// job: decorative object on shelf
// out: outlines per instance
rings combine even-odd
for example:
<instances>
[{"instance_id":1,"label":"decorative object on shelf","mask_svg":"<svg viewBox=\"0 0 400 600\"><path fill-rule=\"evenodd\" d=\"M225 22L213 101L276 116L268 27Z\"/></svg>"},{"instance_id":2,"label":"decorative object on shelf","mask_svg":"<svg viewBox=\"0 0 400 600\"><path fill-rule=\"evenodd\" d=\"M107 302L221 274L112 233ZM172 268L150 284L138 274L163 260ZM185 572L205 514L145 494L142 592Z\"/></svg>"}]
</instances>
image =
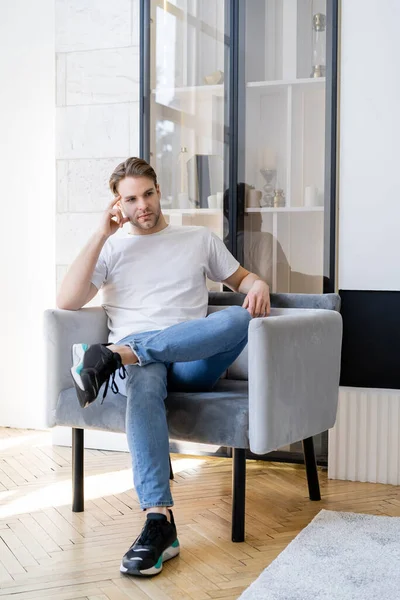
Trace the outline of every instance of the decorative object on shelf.
<instances>
[{"instance_id":1,"label":"decorative object on shelf","mask_svg":"<svg viewBox=\"0 0 400 600\"><path fill-rule=\"evenodd\" d=\"M204 77L204 83L207 85L213 85L222 84L224 80L224 72L220 70L218 70Z\"/></svg>"},{"instance_id":2,"label":"decorative object on shelf","mask_svg":"<svg viewBox=\"0 0 400 600\"><path fill-rule=\"evenodd\" d=\"M254 189L254 186L251 186L246 195L246 208L258 208L261 206L262 192L259 190Z\"/></svg>"},{"instance_id":3,"label":"decorative object on shelf","mask_svg":"<svg viewBox=\"0 0 400 600\"><path fill-rule=\"evenodd\" d=\"M208 196L208 208L213 209L222 209L223 207L223 194L222 192L218 192L215 194L211 194L213 195Z\"/></svg>"},{"instance_id":4,"label":"decorative object on shelf","mask_svg":"<svg viewBox=\"0 0 400 600\"><path fill-rule=\"evenodd\" d=\"M190 208L190 206L189 197L187 192L181 192L179 193L178 194L178 208L181 209L186 209Z\"/></svg>"},{"instance_id":5,"label":"decorative object on shelf","mask_svg":"<svg viewBox=\"0 0 400 600\"><path fill-rule=\"evenodd\" d=\"M272 148L268 147L263 147L260 149L259 158L259 162L263 165L265 169L276 169L276 161L277 163L276 153Z\"/></svg>"},{"instance_id":6,"label":"decorative object on shelf","mask_svg":"<svg viewBox=\"0 0 400 600\"><path fill-rule=\"evenodd\" d=\"M284 207L286 202L283 189L275 189L274 192L273 205L275 208Z\"/></svg>"},{"instance_id":7,"label":"decorative object on shelf","mask_svg":"<svg viewBox=\"0 0 400 600\"><path fill-rule=\"evenodd\" d=\"M182 146L179 153L177 161L177 191L178 195L183 193L188 194L188 176L187 171L188 151L186 147Z\"/></svg>"},{"instance_id":8,"label":"decorative object on shelf","mask_svg":"<svg viewBox=\"0 0 400 600\"><path fill-rule=\"evenodd\" d=\"M223 189L223 160L219 154L195 154L186 162L188 177L188 190L189 201L194 208L208 208L208 197L211 195L218 195L218 190Z\"/></svg>"},{"instance_id":9,"label":"decorative object on shelf","mask_svg":"<svg viewBox=\"0 0 400 600\"><path fill-rule=\"evenodd\" d=\"M161 198L160 203L161 208L165 210L171 209L172 207L172 200L170 199L165 199Z\"/></svg>"},{"instance_id":10,"label":"decorative object on shelf","mask_svg":"<svg viewBox=\"0 0 400 600\"><path fill-rule=\"evenodd\" d=\"M274 207L274 193L277 173L276 169L260 169L260 172L264 179L265 179L266 183L263 187L264 193L261 200L260 205L263 207Z\"/></svg>"},{"instance_id":11,"label":"decorative object on shelf","mask_svg":"<svg viewBox=\"0 0 400 600\"><path fill-rule=\"evenodd\" d=\"M215 195L212 195L208 196L208 208L212 209L216 209L218 208L217 199L217 195L213 194Z\"/></svg>"},{"instance_id":12,"label":"decorative object on shelf","mask_svg":"<svg viewBox=\"0 0 400 600\"><path fill-rule=\"evenodd\" d=\"M320 12L313 15L313 31L312 54L312 70L311 77L316 78L321 77L325 77L326 71L326 16Z\"/></svg>"},{"instance_id":13,"label":"decorative object on shelf","mask_svg":"<svg viewBox=\"0 0 400 600\"><path fill-rule=\"evenodd\" d=\"M188 176L189 200L195 208L208 208L208 197L211 193L209 161L210 155L205 155L197 154L190 158L187 163Z\"/></svg>"},{"instance_id":14,"label":"decorative object on shelf","mask_svg":"<svg viewBox=\"0 0 400 600\"><path fill-rule=\"evenodd\" d=\"M319 205L318 196L318 190L316 186L314 185L309 185L311 186L306 186L304 190L304 206L309 207L314 207Z\"/></svg>"}]
</instances>

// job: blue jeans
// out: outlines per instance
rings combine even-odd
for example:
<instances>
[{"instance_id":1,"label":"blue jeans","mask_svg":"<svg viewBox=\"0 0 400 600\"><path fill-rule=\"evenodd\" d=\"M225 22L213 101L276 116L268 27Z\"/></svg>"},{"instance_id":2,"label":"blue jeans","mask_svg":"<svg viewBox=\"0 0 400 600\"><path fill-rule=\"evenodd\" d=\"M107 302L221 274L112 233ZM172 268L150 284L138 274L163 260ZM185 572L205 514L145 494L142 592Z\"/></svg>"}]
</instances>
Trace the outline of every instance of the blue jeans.
<instances>
[{"instance_id":1,"label":"blue jeans","mask_svg":"<svg viewBox=\"0 0 400 600\"><path fill-rule=\"evenodd\" d=\"M158 506L172 506L173 502L169 482L169 442L165 403L168 391L210 391L221 376L247 345L248 327L251 317L247 310L238 306L232 306L200 319L184 322L159 331L144 332L130 335L119 341L118 345L129 345L139 358L139 364L127 366L126 393L127 397L126 430L129 448L131 453L135 487L142 509Z\"/></svg>"}]
</instances>

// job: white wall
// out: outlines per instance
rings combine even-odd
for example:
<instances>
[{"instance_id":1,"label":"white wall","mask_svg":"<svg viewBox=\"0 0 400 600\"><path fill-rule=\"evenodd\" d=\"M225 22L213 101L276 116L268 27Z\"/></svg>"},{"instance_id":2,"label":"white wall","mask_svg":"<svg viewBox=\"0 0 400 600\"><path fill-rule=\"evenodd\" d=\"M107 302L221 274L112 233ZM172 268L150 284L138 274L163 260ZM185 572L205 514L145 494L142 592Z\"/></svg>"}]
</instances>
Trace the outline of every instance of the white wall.
<instances>
[{"instance_id":1,"label":"white wall","mask_svg":"<svg viewBox=\"0 0 400 600\"><path fill-rule=\"evenodd\" d=\"M1 282L0 305L1 327L0 362L0 426L39 428L44 426L43 378L44 368L42 342L42 313L45 308L54 304L55 272L54 240L55 176L54 114L55 108L54 0L2 0L1 5L0 35L0 179L2 186L2 218L0 240L0 272Z\"/></svg>"},{"instance_id":2,"label":"white wall","mask_svg":"<svg viewBox=\"0 0 400 600\"><path fill-rule=\"evenodd\" d=\"M138 155L139 141L139 0L55 0L56 12L55 18L56 26L56 124L57 193L56 242L57 288L68 267L97 225L101 212L109 202L110 194L108 180L116 165L129 156ZM91 304L99 304L99 299L95 298Z\"/></svg>"},{"instance_id":3,"label":"white wall","mask_svg":"<svg viewBox=\"0 0 400 600\"><path fill-rule=\"evenodd\" d=\"M400 20L400 1L391 0L342 0L341 57L340 145L339 228L339 289L400 290L400 155L399 151L400 129L400 79L399 74L400 38L398 27Z\"/></svg>"}]
</instances>

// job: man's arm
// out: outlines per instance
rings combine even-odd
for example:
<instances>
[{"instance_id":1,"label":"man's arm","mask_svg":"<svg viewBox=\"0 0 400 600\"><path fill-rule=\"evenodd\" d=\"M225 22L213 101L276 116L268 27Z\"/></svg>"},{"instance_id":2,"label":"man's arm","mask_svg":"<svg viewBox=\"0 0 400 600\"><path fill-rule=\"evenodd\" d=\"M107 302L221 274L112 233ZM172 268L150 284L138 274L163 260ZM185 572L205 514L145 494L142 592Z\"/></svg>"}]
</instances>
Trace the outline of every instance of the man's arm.
<instances>
[{"instance_id":1,"label":"man's arm","mask_svg":"<svg viewBox=\"0 0 400 600\"><path fill-rule=\"evenodd\" d=\"M70 267L63 281L57 296L57 304L58 308L69 310L78 310L93 298L98 291L96 286L91 282L92 276L102 249L107 239L117 231L128 219L123 217L122 213L119 208L113 208L119 199L119 197L115 197L104 212L98 229L92 236Z\"/></svg>"},{"instance_id":2,"label":"man's arm","mask_svg":"<svg viewBox=\"0 0 400 600\"><path fill-rule=\"evenodd\" d=\"M92 276L101 251L107 238L95 233L88 242L71 265L67 273L64 278L57 296L57 304L58 308L69 310L78 310L92 299L98 291L96 287L91 281Z\"/></svg>"},{"instance_id":3,"label":"man's arm","mask_svg":"<svg viewBox=\"0 0 400 600\"><path fill-rule=\"evenodd\" d=\"M270 312L270 297L268 284L261 279L257 274L249 272L240 265L239 268L228 278L222 282L225 285L234 291L242 293L246 295L243 305L253 317L259 317L268 316Z\"/></svg>"}]
</instances>

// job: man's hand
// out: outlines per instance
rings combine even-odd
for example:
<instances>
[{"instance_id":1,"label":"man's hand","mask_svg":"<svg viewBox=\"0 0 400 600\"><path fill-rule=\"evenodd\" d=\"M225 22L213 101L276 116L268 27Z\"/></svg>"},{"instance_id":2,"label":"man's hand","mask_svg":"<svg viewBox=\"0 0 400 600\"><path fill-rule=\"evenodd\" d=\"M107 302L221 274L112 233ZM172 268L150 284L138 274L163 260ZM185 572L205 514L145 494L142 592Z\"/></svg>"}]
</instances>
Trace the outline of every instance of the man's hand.
<instances>
[{"instance_id":1,"label":"man's hand","mask_svg":"<svg viewBox=\"0 0 400 600\"><path fill-rule=\"evenodd\" d=\"M99 228L99 233L103 236L107 238L116 233L117 230L122 227L125 223L129 221L128 217L123 217L120 207L116 205L121 201L121 197L116 195L110 203L107 208L104 212L102 216L101 221Z\"/></svg>"},{"instance_id":2,"label":"man's hand","mask_svg":"<svg viewBox=\"0 0 400 600\"><path fill-rule=\"evenodd\" d=\"M251 287L246 297L242 306L248 310L252 317L264 317L270 315L270 298L269 287L267 283L261 280L256 280Z\"/></svg>"}]
</instances>

